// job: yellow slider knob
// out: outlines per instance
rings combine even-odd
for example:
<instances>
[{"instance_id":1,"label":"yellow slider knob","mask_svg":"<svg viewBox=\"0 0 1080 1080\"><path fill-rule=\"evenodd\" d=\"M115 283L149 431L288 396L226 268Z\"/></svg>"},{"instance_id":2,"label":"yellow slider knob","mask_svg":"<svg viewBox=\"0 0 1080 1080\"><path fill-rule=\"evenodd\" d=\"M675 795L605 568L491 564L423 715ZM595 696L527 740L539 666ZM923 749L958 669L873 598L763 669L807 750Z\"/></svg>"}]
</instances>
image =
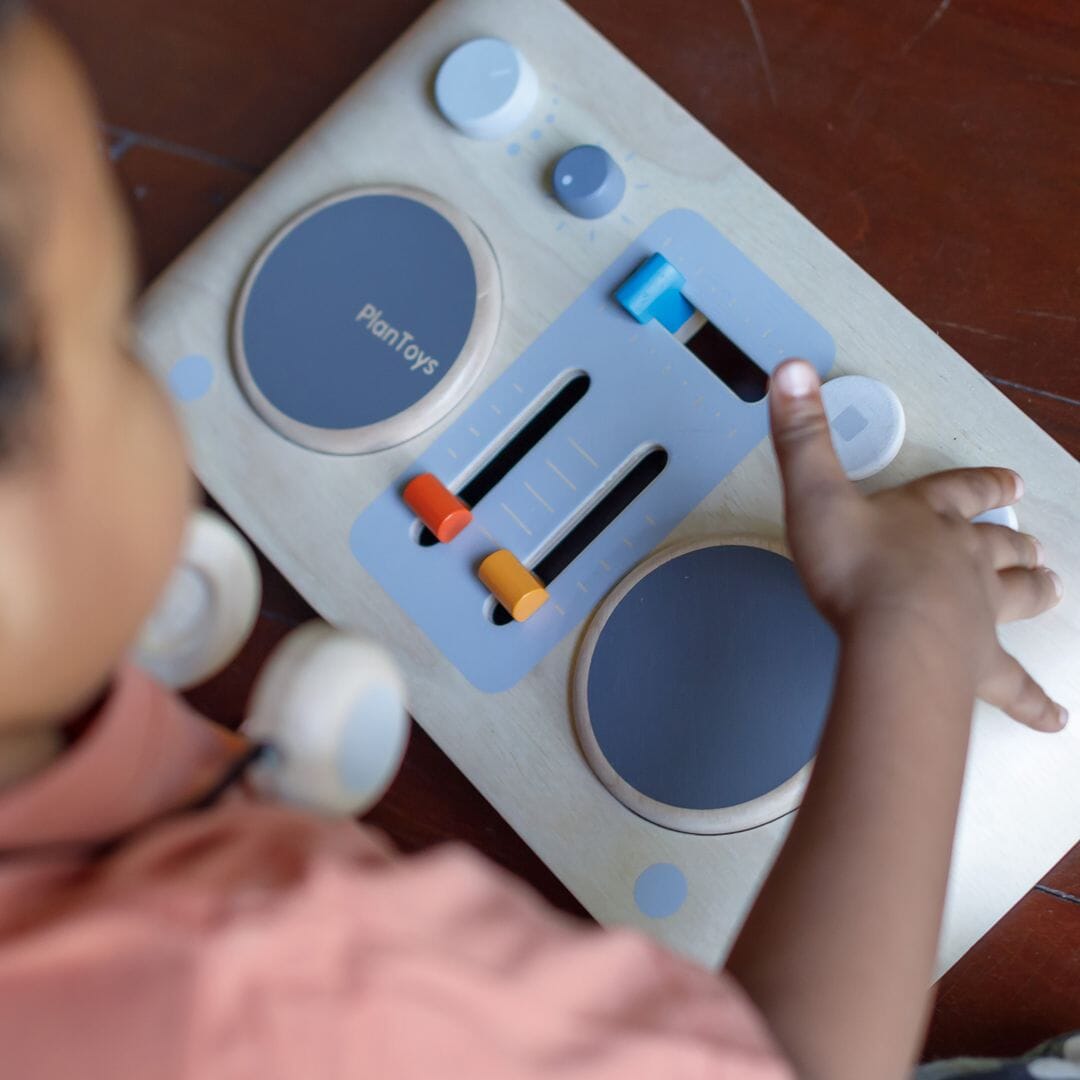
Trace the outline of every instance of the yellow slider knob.
<instances>
[{"instance_id":1,"label":"yellow slider knob","mask_svg":"<svg viewBox=\"0 0 1080 1080\"><path fill-rule=\"evenodd\" d=\"M479 578L515 621L524 622L549 600L549 595L543 584L532 572L528 570L512 552L503 548L486 557L477 569Z\"/></svg>"}]
</instances>

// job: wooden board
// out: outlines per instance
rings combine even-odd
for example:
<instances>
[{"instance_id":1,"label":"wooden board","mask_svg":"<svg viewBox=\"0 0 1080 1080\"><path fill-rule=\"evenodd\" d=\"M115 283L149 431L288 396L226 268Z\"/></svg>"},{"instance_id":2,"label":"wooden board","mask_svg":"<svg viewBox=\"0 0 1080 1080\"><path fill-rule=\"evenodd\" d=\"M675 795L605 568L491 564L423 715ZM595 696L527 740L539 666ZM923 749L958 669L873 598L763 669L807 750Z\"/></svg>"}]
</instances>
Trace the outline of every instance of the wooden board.
<instances>
[{"instance_id":1,"label":"wooden board","mask_svg":"<svg viewBox=\"0 0 1080 1080\"><path fill-rule=\"evenodd\" d=\"M570 639L514 690L488 699L475 693L403 619L332 539L350 522L358 500L379 492L440 430L375 458L328 460L284 443L248 410L228 372L228 316L239 282L258 249L284 220L318 198L356 183L414 183L448 199L475 219L496 248L508 301L492 359L478 385L482 390L647 222L671 207L688 206L702 213L834 334L842 371L863 372L889 381L904 400L910 423L908 445L882 481L894 481L947 464L1004 461L1024 471L1029 489L1021 520L1040 535L1067 582L1078 577L1076 558L1069 550L1079 489L1077 466L940 341L572 13L556 3L514 4L463 0L438 5L174 267L147 298L142 329L152 364L164 375L177 358L196 350L213 358L219 373L211 394L184 413L201 478L320 612L331 620L372 631L393 645L410 674L415 714L467 774L600 919L638 923L676 947L712 962L720 957L781 836L782 824L734 838L686 838L647 825L623 810L596 782L575 749L566 708L566 684L574 643ZM1080 797L1073 790L1078 748L1071 732L1051 745L984 711L977 724L942 950L943 964L953 960L1075 841ZM538 146L508 164L504 147L468 143L448 130L430 108L423 88L439 59L457 42L476 33L497 33L524 44L546 87L558 86L560 117ZM615 154L636 153L633 191L624 208L632 223L613 219L593 234L575 223L556 238L554 208L540 196L545 168L554 148L599 141ZM763 444L676 530L676 538L707 536L719 528L779 535L779 498L770 452ZM1006 640L1059 698L1076 707L1080 690L1067 658L1078 637L1077 610L1071 601L1047 620L1007 631ZM642 916L633 905L632 884L643 865L666 860L686 867L691 893L680 913L659 923Z\"/></svg>"}]
</instances>

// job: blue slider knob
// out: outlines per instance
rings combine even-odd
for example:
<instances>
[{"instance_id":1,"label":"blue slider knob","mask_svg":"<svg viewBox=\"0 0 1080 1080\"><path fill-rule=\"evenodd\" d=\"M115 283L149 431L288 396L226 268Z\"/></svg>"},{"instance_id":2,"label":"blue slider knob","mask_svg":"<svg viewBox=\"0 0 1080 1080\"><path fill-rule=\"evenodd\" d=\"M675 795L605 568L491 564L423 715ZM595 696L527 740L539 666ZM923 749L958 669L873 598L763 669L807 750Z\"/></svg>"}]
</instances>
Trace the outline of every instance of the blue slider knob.
<instances>
[{"instance_id":1,"label":"blue slider knob","mask_svg":"<svg viewBox=\"0 0 1080 1080\"><path fill-rule=\"evenodd\" d=\"M615 291L615 298L638 322L644 324L655 318L672 334L682 327L693 314L695 309L681 291L686 281L685 276L661 254L656 253L644 261Z\"/></svg>"}]
</instances>

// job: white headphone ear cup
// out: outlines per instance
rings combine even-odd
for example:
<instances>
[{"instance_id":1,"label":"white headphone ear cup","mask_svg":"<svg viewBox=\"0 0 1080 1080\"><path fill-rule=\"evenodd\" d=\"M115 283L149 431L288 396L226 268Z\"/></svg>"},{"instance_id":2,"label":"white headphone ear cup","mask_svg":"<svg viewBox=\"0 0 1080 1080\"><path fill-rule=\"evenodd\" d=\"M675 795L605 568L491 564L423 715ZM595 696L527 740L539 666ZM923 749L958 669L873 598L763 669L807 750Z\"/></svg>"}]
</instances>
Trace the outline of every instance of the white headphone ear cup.
<instances>
[{"instance_id":1,"label":"white headphone ear cup","mask_svg":"<svg viewBox=\"0 0 1080 1080\"><path fill-rule=\"evenodd\" d=\"M322 813L354 815L363 813L379 800L393 781L405 754L410 726L404 680L390 656L369 640L313 621L290 633L274 651L257 680L242 731L248 738L269 744L269 753L254 765L249 776L256 789L265 796Z\"/></svg>"},{"instance_id":2,"label":"white headphone ear cup","mask_svg":"<svg viewBox=\"0 0 1080 1080\"><path fill-rule=\"evenodd\" d=\"M261 578L255 553L239 531L218 514L201 508L190 519L182 547L181 558L151 615L141 629L133 651L134 662L170 688L183 689L197 685L223 669L243 647L253 628L261 605Z\"/></svg>"}]
</instances>

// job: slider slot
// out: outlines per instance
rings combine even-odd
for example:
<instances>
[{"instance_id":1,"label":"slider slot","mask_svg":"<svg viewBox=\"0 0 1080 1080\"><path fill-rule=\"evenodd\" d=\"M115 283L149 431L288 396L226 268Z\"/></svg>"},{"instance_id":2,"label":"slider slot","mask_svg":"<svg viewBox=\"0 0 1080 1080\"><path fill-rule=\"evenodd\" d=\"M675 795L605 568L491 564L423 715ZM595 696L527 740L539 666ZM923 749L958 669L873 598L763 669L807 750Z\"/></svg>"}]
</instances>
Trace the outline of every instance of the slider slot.
<instances>
[{"instance_id":1,"label":"slider slot","mask_svg":"<svg viewBox=\"0 0 1080 1080\"><path fill-rule=\"evenodd\" d=\"M570 411L585 395L592 380L584 371L564 372L527 408L523 411L501 437L474 466L476 472L462 481L454 493L473 509ZM437 538L425 527L416 535L417 543L426 547L438 544Z\"/></svg>"},{"instance_id":2,"label":"slider slot","mask_svg":"<svg viewBox=\"0 0 1080 1080\"><path fill-rule=\"evenodd\" d=\"M542 550L530 568L545 585L549 585L664 471L670 455L661 447L652 444L636 452L616 471L602 489L586 502ZM511 615L498 603L489 608L489 618L497 625L506 625L513 621Z\"/></svg>"},{"instance_id":3,"label":"slider slot","mask_svg":"<svg viewBox=\"0 0 1080 1080\"><path fill-rule=\"evenodd\" d=\"M762 400L767 394L769 377L759 366L714 324L701 315L701 322L694 326L699 311L694 315L675 337L738 397L744 402L753 403Z\"/></svg>"}]
</instances>

